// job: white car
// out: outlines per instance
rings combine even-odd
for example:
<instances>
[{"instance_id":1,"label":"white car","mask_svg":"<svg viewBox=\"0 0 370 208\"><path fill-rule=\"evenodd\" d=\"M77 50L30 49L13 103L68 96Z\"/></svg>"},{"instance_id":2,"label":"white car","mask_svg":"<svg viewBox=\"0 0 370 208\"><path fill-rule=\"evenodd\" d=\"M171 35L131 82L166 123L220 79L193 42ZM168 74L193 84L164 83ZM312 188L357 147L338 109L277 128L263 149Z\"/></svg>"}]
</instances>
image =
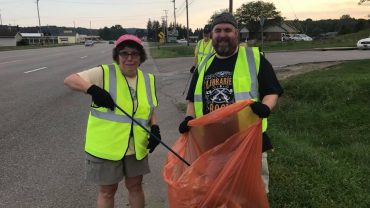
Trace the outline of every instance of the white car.
<instances>
[{"instance_id":1,"label":"white car","mask_svg":"<svg viewBox=\"0 0 370 208\"><path fill-rule=\"evenodd\" d=\"M312 41L313 39L305 34L294 34L291 38L293 39L291 40L300 41Z\"/></svg>"},{"instance_id":2,"label":"white car","mask_svg":"<svg viewBox=\"0 0 370 208\"><path fill-rule=\"evenodd\" d=\"M281 40L282 42L287 41L292 41L293 39L292 40L293 35L292 34L288 34L284 33L282 34L281 35Z\"/></svg>"},{"instance_id":3,"label":"white car","mask_svg":"<svg viewBox=\"0 0 370 208\"><path fill-rule=\"evenodd\" d=\"M85 47L94 46L94 41L92 40L86 40L85 43Z\"/></svg>"},{"instance_id":4,"label":"white car","mask_svg":"<svg viewBox=\"0 0 370 208\"><path fill-rule=\"evenodd\" d=\"M357 48L360 49L370 49L370 37L368 38L362 39L357 42Z\"/></svg>"},{"instance_id":5,"label":"white car","mask_svg":"<svg viewBox=\"0 0 370 208\"><path fill-rule=\"evenodd\" d=\"M187 44L187 40L185 39L180 39L176 41L178 42L176 43L183 44Z\"/></svg>"}]
</instances>

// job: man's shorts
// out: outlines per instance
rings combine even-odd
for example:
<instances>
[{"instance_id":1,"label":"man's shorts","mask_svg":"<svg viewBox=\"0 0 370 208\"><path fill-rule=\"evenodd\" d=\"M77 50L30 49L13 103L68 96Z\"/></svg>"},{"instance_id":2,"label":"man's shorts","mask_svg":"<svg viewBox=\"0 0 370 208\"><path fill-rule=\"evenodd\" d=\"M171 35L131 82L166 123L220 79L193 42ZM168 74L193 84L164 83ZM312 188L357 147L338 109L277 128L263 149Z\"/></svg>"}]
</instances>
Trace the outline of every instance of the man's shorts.
<instances>
[{"instance_id":1,"label":"man's shorts","mask_svg":"<svg viewBox=\"0 0 370 208\"><path fill-rule=\"evenodd\" d=\"M124 177L133 177L150 173L148 161L148 157L146 157L141 160L136 160L135 155L131 155L125 156L122 160L118 161L114 161L98 158L86 153L86 180L95 183L99 185L110 185L119 183Z\"/></svg>"}]
</instances>

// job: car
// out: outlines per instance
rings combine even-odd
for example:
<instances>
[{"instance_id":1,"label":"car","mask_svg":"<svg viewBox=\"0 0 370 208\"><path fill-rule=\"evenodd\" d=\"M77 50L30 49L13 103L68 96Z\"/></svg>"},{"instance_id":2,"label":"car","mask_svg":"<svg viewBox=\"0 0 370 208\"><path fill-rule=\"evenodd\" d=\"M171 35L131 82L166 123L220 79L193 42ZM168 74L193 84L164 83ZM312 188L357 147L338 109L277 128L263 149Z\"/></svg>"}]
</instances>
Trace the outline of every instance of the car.
<instances>
[{"instance_id":1,"label":"car","mask_svg":"<svg viewBox=\"0 0 370 208\"><path fill-rule=\"evenodd\" d=\"M180 39L176 41L178 42L176 43L183 44L187 44L187 40L185 39Z\"/></svg>"},{"instance_id":2,"label":"car","mask_svg":"<svg viewBox=\"0 0 370 208\"><path fill-rule=\"evenodd\" d=\"M313 39L305 34L294 34L291 38L293 39L291 40L298 41L312 41Z\"/></svg>"},{"instance_id":3,"label":"car","mask_svg":"<svg viewBox=\"0 0 370 208\"><path fill-rule=\"evenodd\" d=\"M94 46L94 41L92 40L86 40L85 43L85 47Z\"/></svg>"},{"instance_id":4,"label":"car","mask_svg":"<svg viewBox=\"0 0 370 208\"><path fill-rule=\"evenodd\" d=\"M291 34L282 33L281 36L281 41L283 42L288 41L292 41L293 39L292 40L293 35Z\"/></svg>"},{"instance_id":5,"label":"car","mask_svg":"<svg viewBox=\"0 0 370 208\"><path fill-rule=\"evenodd\" d=\"M114 44L114 40L109 40L109 44Z\"/></svg>"},{"instance_id":6,"label":"car","mask_svg":"<svg viewBox=\"0 0 370 208\"><path fill-rule=\"evenodd\" d=\"M370 49L370 37L368 38L362 39L357 42L357 48L360 49Z\"/></svg>"}]
</instances>

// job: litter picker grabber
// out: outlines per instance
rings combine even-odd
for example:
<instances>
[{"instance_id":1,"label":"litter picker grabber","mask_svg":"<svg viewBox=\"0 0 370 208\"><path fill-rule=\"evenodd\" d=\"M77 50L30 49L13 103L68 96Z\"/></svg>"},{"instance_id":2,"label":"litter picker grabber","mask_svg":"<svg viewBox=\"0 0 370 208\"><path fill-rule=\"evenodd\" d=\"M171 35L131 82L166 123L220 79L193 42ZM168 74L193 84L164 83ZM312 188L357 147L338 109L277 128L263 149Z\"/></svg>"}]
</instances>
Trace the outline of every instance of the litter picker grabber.
<instances>
[{"instance_id":1,"label":"litter picker grabber","mask_svg":"<svg viewBox=\"0 0 370 208\"><path fill-rule=\"evenodd\" d=\"M183 92L182 94L183 96L185 92L188 87L190 81L193 75L193 73L190 73L190 75L187 81ZM196 67L194 71L198 69Z\"/></svg>"},{"instance_id":2,"label":"litter picker grabber","mask_svg":"<svg viewBox=\"0 0 370 208\"><path fill-rule=\"evenodd\" d=\"M190 166L190 163L189 163L183 158L179 155L172 149L160 139L156 136L151 133L150 131L137 121L131 116L115 103L115 107L117 108L123 113L127 116L135 123L145 130L148 133L155 139L159 142L171 152L179 159L187 165Z\"/></svg>"}]
</instances>

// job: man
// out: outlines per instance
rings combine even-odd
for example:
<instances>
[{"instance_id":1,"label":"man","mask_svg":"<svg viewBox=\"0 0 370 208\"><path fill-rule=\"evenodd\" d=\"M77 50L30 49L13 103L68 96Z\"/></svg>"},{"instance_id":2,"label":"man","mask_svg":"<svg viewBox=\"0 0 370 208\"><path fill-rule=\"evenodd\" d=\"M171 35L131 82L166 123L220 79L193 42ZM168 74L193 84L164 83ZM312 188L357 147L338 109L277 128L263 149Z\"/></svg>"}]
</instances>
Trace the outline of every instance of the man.
<instances>
[{"instance_id":1,"label":"man","mask_svg":"<svg viewBox=\"0 0 370 208\"><path fill-rule=\"evenodd\" d=\"M212 41L210 38L211 30L210 25L206 25L203 30L203 39L199 40L196 46L194 53L195 57L193 66L191 67L190 72L193 73L196 68L197 68L199 63L210 53L214 51L212 45Z\"/></svg>"},{"instance_id":2,"label":"man","mask_svg":"<svg viewBox=\"0 0 370 208\"><path fill-rule=\"evenodd\" d=\"M268 193L268 176L267 155L266 151L272 148L266 133L267 121L266 119L277 102L278 98L283 91L278 81L271 65L260 53L257 48L245 48L239 45L237 23L233 15L229 13L222 13L215 17L212 26L212 42L215 53L210 54L204 58L195 72L190 85L187 97L188 102L186 116L184 120L179 127L179 133L186 133L190 128L187 124L191 120L202 116L217 109L242 100L251 99L256 101L250 106L253 112L263 119L263 140L262 177L265 184L266 193Z\"/></svg>"}]
</instances>

